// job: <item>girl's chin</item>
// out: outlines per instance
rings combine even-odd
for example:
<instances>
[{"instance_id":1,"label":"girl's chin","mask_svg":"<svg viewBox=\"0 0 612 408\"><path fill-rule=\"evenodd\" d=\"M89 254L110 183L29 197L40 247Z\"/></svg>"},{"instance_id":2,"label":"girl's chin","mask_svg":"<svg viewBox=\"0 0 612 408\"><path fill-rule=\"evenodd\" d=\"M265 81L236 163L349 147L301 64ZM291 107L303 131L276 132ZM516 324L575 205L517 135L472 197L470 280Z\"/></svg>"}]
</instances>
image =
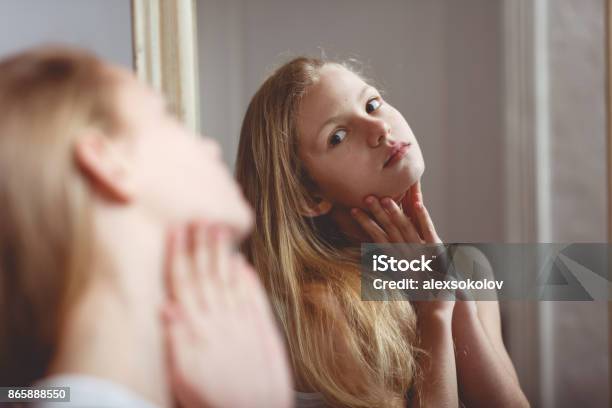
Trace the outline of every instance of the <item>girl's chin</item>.
<instances>
[{"instance_id":1,"label":"girl's chin","mask_svg":"<svg viewBox=\"0 0 612 408\"><path fill-rule=\"evenodd\" d=\"M399 203L404 198L406 194L408 194L411 187L420 180L421 174L417 177L413 177L407 178L398 184L397 188L391 193L387 195L395 201Z\"/></svg>"},{"instance_id":2,"label":"girl's chin","mask_svg":"<svg viewBox=\"0 0 612 408\"><path fill-rule=\"evenodd\" d=\"M423 161L415 161L410 164L404 173L406 181L407 181L412 185L418 181L423 175L425 169L425 165Z\"/></svg>"},{"instance_id":3,"label":"girl's chin","mask_svg":"<svg viewBox=\"0 0 612 408\"><path fill-rule=\"evenodd\" d=\"M393 190L393 194L390 194L391 197L397 197L404 194L407 191L416 183L420 180L422 176L424 171L424 167L420 167L411 169L403 174L402 173L402 177L398 177L395 183Z\"/></svg>"}]
</instances>

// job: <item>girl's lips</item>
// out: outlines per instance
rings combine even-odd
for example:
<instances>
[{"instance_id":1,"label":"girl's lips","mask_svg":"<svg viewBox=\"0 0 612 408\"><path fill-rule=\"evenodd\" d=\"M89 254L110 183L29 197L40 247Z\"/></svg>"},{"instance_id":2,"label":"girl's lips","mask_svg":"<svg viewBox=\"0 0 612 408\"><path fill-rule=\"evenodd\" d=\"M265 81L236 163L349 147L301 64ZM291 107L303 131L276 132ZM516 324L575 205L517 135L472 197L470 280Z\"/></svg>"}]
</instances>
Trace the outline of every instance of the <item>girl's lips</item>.
<instances>
[{"instance_id":1,"label":"girl's lips","mask_svg":"<svg viewBox=\"0 0 612 408\"><path fill-rule=\"evenodd\" d=\"M406 154L410 146L410 143L403 143L391 149L389 156L382 167L384 168L392 166L401 160Z\"/></svg>"}]
</instances>

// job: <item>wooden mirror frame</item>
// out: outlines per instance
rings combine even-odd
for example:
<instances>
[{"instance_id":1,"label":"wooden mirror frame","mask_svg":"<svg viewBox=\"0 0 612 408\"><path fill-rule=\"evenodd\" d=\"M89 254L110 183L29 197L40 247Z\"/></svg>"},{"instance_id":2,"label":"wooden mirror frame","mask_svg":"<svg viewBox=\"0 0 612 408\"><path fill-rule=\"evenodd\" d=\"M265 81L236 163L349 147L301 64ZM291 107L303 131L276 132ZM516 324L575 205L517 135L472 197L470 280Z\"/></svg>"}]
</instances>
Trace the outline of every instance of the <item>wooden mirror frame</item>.
<instances>
[{"instance_id":1,"label":"wooden mirror frame","mask_svg":"<svg viewBox=\"0 0 612 408\"><path fill-rule=\"evenodd\" d=\"M195 0L131 0L134 61L134 68L139 78L164 94L172 110L187 127L199 133L199 100L198 93L196 6Z\"/></svg>"}]
</instances>

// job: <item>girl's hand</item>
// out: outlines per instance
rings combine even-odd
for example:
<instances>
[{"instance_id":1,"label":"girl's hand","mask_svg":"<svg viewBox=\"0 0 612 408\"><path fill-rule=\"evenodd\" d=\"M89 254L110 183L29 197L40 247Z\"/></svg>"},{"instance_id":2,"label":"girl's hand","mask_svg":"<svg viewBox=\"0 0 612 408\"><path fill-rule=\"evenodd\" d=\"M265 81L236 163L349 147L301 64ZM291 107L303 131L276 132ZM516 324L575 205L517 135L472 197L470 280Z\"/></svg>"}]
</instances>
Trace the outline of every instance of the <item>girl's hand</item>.
<instances>
[{"instance_id":1,"label":"girl's hand","mask_svg":"<svg viewBox=\"0 0 612 408\"><path fill-rule=\"evenodd\" d=\"M194 225L171 234L168 247L167 278L169 296L163 315L168 353L168 372L175 396L183 407L290 407L293 399L289 368L284 347L263 289L254 271L239 255L232 253L232 244L226 231L220 228L206 228L200 225Z\"/></svg>"},{"instance_id":2,"label":"girl's hand","mask_svg":"<svg viewBox=\"0 0 612 408\"><path fill-rule=\"evenodd\" d=\"M430 215L423 203L420 182L416 182L405 195L402 200L403 211L392 198L386 197L380 200L374 196L367 196L364 203L375 218L370 218L363 210L355 208L350 211L363 230L368 233L375 243L441 244L442 242L437 233ZM454 306L454 301L444 300L413 301L419 315L441 314L446 318L451 317ZM410 258L415 254L406 253L403 257ZM418 281L426 278L415 274ZM405 252L410 252L409 248L405 248Z\"/></svg>"},{"instance_id":3,"label":"girl's hand","mask_svg":"<svg viewBox=\"0 0 612 408\"><path fill-rule=\"evenodd\" d=\"M365 200L366 206L375 219L370 218L363 210L357 208L351 209L351 214L359 224L370 236L376 243L442 243L437 234L432 220L422 200L422 195L419 181L405 194L402 203L403 211L394 200L388 197L380 199L374 196L368 196Z\"/></svg>"}]
</instances>

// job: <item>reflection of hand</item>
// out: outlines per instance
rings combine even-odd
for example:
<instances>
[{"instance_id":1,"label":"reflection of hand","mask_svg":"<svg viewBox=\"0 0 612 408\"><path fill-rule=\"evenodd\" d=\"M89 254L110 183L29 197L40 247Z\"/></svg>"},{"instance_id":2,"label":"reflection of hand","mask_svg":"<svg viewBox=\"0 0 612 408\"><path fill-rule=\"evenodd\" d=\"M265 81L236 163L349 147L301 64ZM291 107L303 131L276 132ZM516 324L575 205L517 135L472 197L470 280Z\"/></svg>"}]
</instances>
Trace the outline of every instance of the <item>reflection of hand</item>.
<instances>
[{"instance_id":1,"label":"reflection of hand","mask_svg":"<svg viewBox=\"0 0 612 408\"><path fill-rule=\"evenodd\" d=\"M437 234L432 220L422 200L422 195L419 181L405 195L402 201L403 212L394 200L388 197L380 199L374 196L367 196L364 203L375 218L370 218L363 210L356 208L352 209L351 213L358 223L370 236L375 243L442 243Z\"/></svg>"},{"instance_id":2,"label":"reflection of hand","mask_svg":"<svg viewBox=\"0 0 612 408\"><path fill-rule=\"evenodd\" d=\"M420 182L416 182L402 199L402 208L400 208L394 200L388 197L379 200L376 196L367 196L365 202L374 219L370 218L364 211L356 208L350 212L363 229L368 233L375 243L441 244L442 242L437 233L430 215L423 203ZM441 313L447 316L452 313L454 302L450 301L431 301L412 302L417 308L419 315L435 313ZM406 257L411 257L411 254L405 254Z\"/></svg>"},{"instance_id":3,"label":"reflection of hand","mask_svg":"<svg viewBox=\"0 0 612 408\"><path fill-rule=\"evenodd\" d=\"M292 402L290 375L285 351L264 292L253 270L240 256L233 254L227 232L219 228L204 228L200 226L193 226L172 234L168 247L167 279L169 298L164 310L165 331L168 350L169 377L177 399L184 407L290 407Z\"/></svg>"}]
</instances>

